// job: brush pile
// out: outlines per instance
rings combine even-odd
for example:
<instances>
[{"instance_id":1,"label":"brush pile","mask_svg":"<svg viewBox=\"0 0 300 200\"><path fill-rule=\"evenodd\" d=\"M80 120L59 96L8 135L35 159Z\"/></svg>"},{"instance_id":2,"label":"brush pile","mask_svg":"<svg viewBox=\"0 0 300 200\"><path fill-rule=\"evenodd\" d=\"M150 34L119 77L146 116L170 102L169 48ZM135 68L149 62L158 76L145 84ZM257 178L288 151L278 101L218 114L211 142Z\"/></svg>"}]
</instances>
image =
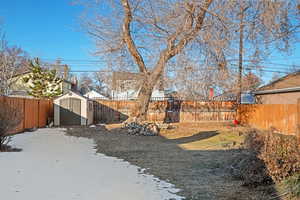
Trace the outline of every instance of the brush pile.
<instances>
[{"instance_id":1,"label":"brush pile","mask_svg":"<svg viewBox=\"0 0 300 200\"><path fill-rule=\"evenodd\" d=\"M132 122L130 123L125 123L123 126L123 128L127 130L127 132L129 135L144 136L158 136L159 134L159 126L154 123L142 123Z\"/></svg>"}]
</instances>

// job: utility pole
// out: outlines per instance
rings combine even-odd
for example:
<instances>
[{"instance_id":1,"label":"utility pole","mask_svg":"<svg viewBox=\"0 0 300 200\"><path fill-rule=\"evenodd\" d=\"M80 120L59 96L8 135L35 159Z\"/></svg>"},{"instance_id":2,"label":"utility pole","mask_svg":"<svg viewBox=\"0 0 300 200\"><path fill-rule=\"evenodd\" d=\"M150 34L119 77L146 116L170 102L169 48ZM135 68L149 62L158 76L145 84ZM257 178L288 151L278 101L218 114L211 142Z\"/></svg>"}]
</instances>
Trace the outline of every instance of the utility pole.
<instances>
[{"instance_id":1,"label":"utility pole","mask_svg":"<svg viewBox=\"0 0 300 200\"><path fill-rule=\"evenodd\" d=\"M238 71L238 86L237 103L238 105L241 104L242 88L242 81L243 63L243 53L244 43L243 45L244 39L244 13L247 9L249 7L244 8L243 1L243 0L241 2L240 9L239 18L240 16L239 33L239 56Z\"/></svg>"}]
</instances>

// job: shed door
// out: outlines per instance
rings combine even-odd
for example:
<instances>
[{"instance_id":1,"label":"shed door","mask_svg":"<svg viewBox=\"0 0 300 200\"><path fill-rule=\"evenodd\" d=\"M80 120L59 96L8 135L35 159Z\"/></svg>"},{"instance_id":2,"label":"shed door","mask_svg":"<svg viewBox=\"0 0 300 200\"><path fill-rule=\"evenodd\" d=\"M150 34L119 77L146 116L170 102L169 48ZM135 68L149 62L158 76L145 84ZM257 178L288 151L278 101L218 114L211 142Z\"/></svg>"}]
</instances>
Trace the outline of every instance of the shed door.
<instances>
[{"instance_id":1,"label":"shed door","mask_svg":"<svg viewBox=\"0 0 300 200\"><path fill-rule=\"evenodd\" d=\"M60 100L60 106L61 104L60 111L60 125L81 125L81 100L76 98L66 98L68 99L64 99Z\"/></svg>"}]
</instances>

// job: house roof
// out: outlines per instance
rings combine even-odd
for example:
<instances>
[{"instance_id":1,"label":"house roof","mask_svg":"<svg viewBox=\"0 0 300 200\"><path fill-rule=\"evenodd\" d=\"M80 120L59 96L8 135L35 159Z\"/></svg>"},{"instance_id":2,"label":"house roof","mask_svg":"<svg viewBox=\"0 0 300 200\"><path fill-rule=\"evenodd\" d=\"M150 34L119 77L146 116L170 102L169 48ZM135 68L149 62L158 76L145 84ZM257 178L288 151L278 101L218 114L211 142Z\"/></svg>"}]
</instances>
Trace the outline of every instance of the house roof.
<instances>
[{"instance_id":1,"label":"house roof","mask_svg":"<svg viewBox=\"0 0 300 200\"><path fill-rule=\"evenodd\" d=\"M300 87L300 70L295 72L294 72L280 78L265 85L257 89L255 93L258 93L259 91L272 90L281 89L285 89L297 87Z\"/></svg>"},{"instance_id":2,"label":"house roof","mask_svg":"<svg viewBox=\"0 0 300 200\"><path fill-rule=\"evenodd\" d=\"M237 94L233 92L227 92L220 94L213 97L214 100L235 100L237 98Z\"/></svg>"},{"instance_id":3,"label":"house roof","mask_svg":"<svg viewBox=\"0 0 300 200\"><path fill-rule=\"evenodd\" d=\"M266 90L258 91L254 92L255 95L270 94L282 93L295 92L300 92L300 87L293 87L289 88L285 88L277 89Z\"/></svg>"},{"instance_id":4,"label":"house roof","mask_svg":"<svg viewBox=\"0 0 300 200\"><path fill-rule=\"evenodd\" d=\"M84 94L85 97L89 97L89 95L93 94L94 95L99 97L97 98L104 98L109 99L107 97L98 92L94 90L92 90Z\"/></svg>"}]
</instances>

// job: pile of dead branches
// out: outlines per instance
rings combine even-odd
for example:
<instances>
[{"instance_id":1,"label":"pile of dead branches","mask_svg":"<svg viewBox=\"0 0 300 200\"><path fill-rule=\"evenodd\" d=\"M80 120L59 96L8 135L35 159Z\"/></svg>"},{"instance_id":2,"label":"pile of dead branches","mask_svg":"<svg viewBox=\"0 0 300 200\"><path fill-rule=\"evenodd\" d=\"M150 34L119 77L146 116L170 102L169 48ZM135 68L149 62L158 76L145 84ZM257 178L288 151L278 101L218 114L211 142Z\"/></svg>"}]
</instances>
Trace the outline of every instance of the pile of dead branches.
<instances>
[{"instance_id":1,"label":"pile of dead branches","mask_svg":"<svg viewBox=\"0 0 300 200\"><path fill-rule=\"evenodd\" d=\"M127 130L127 132L129 135L144 136L158 136L159 134L159 126L154 123L142 123L132 122L130 123L124 123L124 124L123 128Z\"/></svg>"}]
</instances>

